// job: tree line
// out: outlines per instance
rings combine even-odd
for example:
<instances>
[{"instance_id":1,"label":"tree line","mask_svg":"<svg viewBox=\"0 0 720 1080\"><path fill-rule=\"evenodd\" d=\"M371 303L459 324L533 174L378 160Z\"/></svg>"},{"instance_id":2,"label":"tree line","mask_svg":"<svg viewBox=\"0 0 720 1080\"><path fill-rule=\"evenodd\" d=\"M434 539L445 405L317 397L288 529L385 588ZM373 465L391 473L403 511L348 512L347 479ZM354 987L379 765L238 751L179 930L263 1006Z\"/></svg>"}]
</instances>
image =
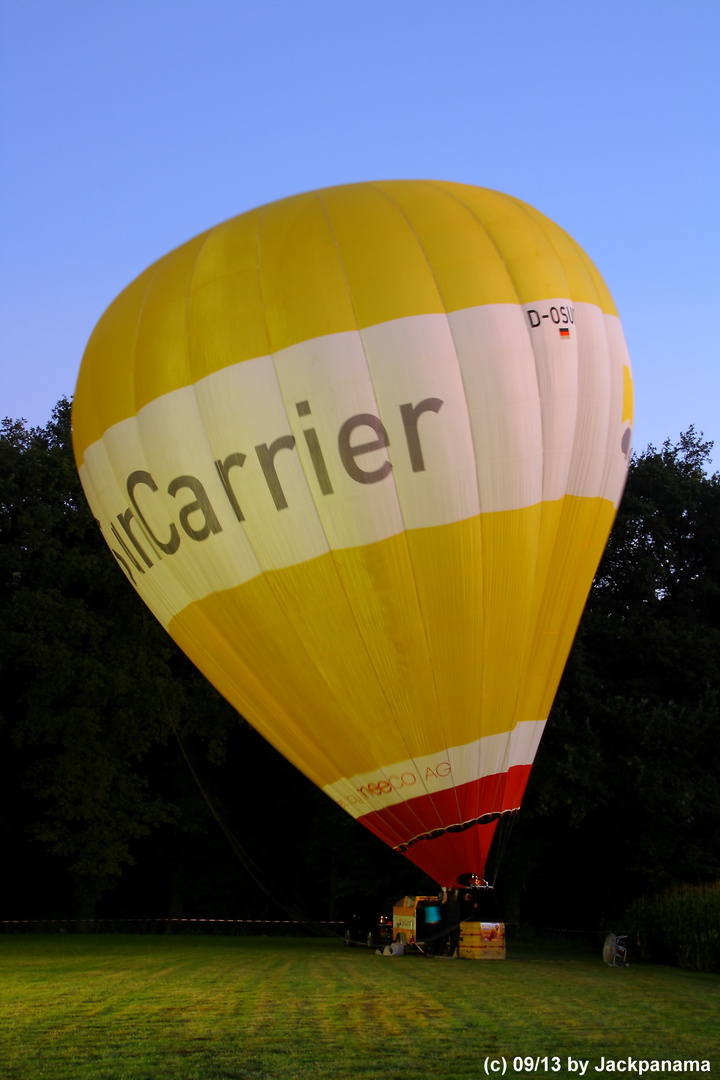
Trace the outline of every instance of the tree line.
<instances>
[{"instance_id":1,"label":"tree line","mask_svg":"<svg viewBox=\"0 0 720 1080\"><path fill-rule=\"evenodd\" d=\"M315 918L340 918L353 903L430 886L410 863L390 851L340 810L261 739L187 661L120 573L85 502L72 456L69 401L61 400L45 428L6 419L0 429L0 771L0 822L6 885L0 897L0 918L213 916L220 917L278 917L302 911ZM502 825L491 864L509 921L572 927L617 918L632 900L678 882L693 884L720 879L720 723L720 474L710 472L712 445L691 428L676 441L634 455L620 512L591 592L519 815ZM263 791L270 778L273 800Z\"/></svg>"}]
</instances>

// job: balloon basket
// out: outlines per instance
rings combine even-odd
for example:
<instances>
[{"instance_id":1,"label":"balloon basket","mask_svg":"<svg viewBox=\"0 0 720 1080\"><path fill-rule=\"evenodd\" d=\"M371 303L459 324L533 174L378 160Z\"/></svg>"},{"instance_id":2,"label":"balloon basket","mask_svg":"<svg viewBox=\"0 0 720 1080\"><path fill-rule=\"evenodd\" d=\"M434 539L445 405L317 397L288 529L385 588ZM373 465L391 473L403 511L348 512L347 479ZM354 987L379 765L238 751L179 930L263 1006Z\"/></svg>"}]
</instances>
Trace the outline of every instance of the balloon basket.
<instances>
[{"instance_id":1,"label":"balloon basket","mask_svg":"<svg viewBox=\"0 0 720 1080\"><path fill-rule=\"evenodd\" d=\"M506 956L505 927L503 923L491 923L471 921L461 922L460 932L459 956L466 959L479 960L504 960Z\"/></svg>"}]
</instances>

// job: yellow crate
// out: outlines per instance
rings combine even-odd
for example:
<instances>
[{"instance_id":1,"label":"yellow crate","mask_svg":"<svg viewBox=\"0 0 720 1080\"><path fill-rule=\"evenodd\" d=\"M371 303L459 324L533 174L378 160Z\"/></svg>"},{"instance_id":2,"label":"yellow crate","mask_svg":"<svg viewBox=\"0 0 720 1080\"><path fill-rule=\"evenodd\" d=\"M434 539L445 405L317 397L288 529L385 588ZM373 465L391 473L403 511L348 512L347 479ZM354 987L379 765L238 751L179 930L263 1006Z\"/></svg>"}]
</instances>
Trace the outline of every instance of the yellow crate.
<instances>
[{"instance_id":1,"label":"yellow crate","mask_svg":"<svg viewBox=\"0 0 720 1080\"><path fill-rule=\"evenodd\" d=\"M461 958L474 959L505 959L506 955L505 940L505 928L503 923L490 924L473 921L464 921L461 925L459 954Z\"/></svg>"},{"instance_id":2,"label":"yellow crate","mask_svg":"<svg viewBox=\"0 0 720 1080\"><path fill-rule=\"evenodd\" d=\"M464 946L461 944L459 950L459 954L461 958L476 960L504 960L506 957L506 950L504 946L487 945L481 946Z\"/></svg>"}]
</instances>

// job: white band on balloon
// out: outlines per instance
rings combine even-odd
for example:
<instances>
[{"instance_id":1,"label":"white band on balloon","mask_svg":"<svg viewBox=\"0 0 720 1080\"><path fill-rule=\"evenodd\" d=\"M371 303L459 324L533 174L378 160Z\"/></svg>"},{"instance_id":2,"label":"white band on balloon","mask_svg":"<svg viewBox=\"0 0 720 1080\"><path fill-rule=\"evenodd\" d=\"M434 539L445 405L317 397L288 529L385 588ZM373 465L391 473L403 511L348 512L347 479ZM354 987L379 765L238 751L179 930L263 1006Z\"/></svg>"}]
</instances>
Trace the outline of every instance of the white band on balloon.
<instances>
[{"instance_id":1,"label":"white band on balloon","mask_svg":"<svg viewBox=\"0 0 720 1080\"><path fill-rule=\"evenodd\" d=\"M622 371L628 360L619 319L589 304L556 299L530 305L494 304L441 315L419 315L300 343L275 354L238 363L151 401L135 416L112 426L86 452L80 474L90 505L114 554L163 625L194 601L247 582L263 572L295 566L331 551L362 547L413 529L446 525L487 513L525 508L569 494L619 502L624 482Z\"/></svg>"},{"instance_id":2,"label":"white band on balloon","mask_svg":"<svg viewBox=\"0 0 720 1080\"><path fill-rule=\"evenodd\" d=\"M545 721L519 722L510 735L503 733L484 737L463 746L453 747L434 754L390 764L372 772L340 780L323 788L330 797L355 818L425 795L430 795L474 781L479 778L506 773L512 767L532 764L545 726Z\"/></svg>"}]
</instances>

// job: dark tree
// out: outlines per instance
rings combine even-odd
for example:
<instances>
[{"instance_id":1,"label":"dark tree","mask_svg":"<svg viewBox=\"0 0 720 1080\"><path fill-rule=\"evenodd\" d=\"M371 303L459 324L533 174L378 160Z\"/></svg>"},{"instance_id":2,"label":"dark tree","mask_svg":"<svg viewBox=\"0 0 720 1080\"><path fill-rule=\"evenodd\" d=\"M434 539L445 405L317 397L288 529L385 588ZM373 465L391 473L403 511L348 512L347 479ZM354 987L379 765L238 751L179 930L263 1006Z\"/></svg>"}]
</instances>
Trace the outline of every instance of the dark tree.
<instances>
[{"instance_id":1,"label":"dark tree","mask_svg":"<svg viewBox=\"0 0 720 1080\"><path fill-rule=\"evenodd\" d=\"M659 451L652 446L632 460L625 495L603 560L598 571L537 760L516 833L517 847L509 876L533 878L532 892L545 920L565 919L609 916L636 895L678 881L691 882L714 879L720 874L720 793L716 781L720 765L720 476L707 473L712 445L690 428L674 446L668 440Z\"/></svg>"},{"instance_id":2,"label":"dark tree","mask_svg":"<svg viewBox=\"0 0 720 1080\"><path fill-rule=\"evenodd\" d=\"M0 434L0 671L3 689L0 710L5 802L2 819L7 845L17 850L16 881L34 861L28 840L40 841L56 858L56 865L43 871L55 881L66 874L72 889L74 910L86 913L133 859L133 842L164 824L182 825L180 807L148 779L154 748L165 747L178 757L167 715L174 715L220 757L226 732L237 719L180 654L169 637L141 603L118 569L100 534L82 492L72 454L69 402L62 400L45 429L28 429L23 422L4 421Z\"/></svg>"}]
</instances>

